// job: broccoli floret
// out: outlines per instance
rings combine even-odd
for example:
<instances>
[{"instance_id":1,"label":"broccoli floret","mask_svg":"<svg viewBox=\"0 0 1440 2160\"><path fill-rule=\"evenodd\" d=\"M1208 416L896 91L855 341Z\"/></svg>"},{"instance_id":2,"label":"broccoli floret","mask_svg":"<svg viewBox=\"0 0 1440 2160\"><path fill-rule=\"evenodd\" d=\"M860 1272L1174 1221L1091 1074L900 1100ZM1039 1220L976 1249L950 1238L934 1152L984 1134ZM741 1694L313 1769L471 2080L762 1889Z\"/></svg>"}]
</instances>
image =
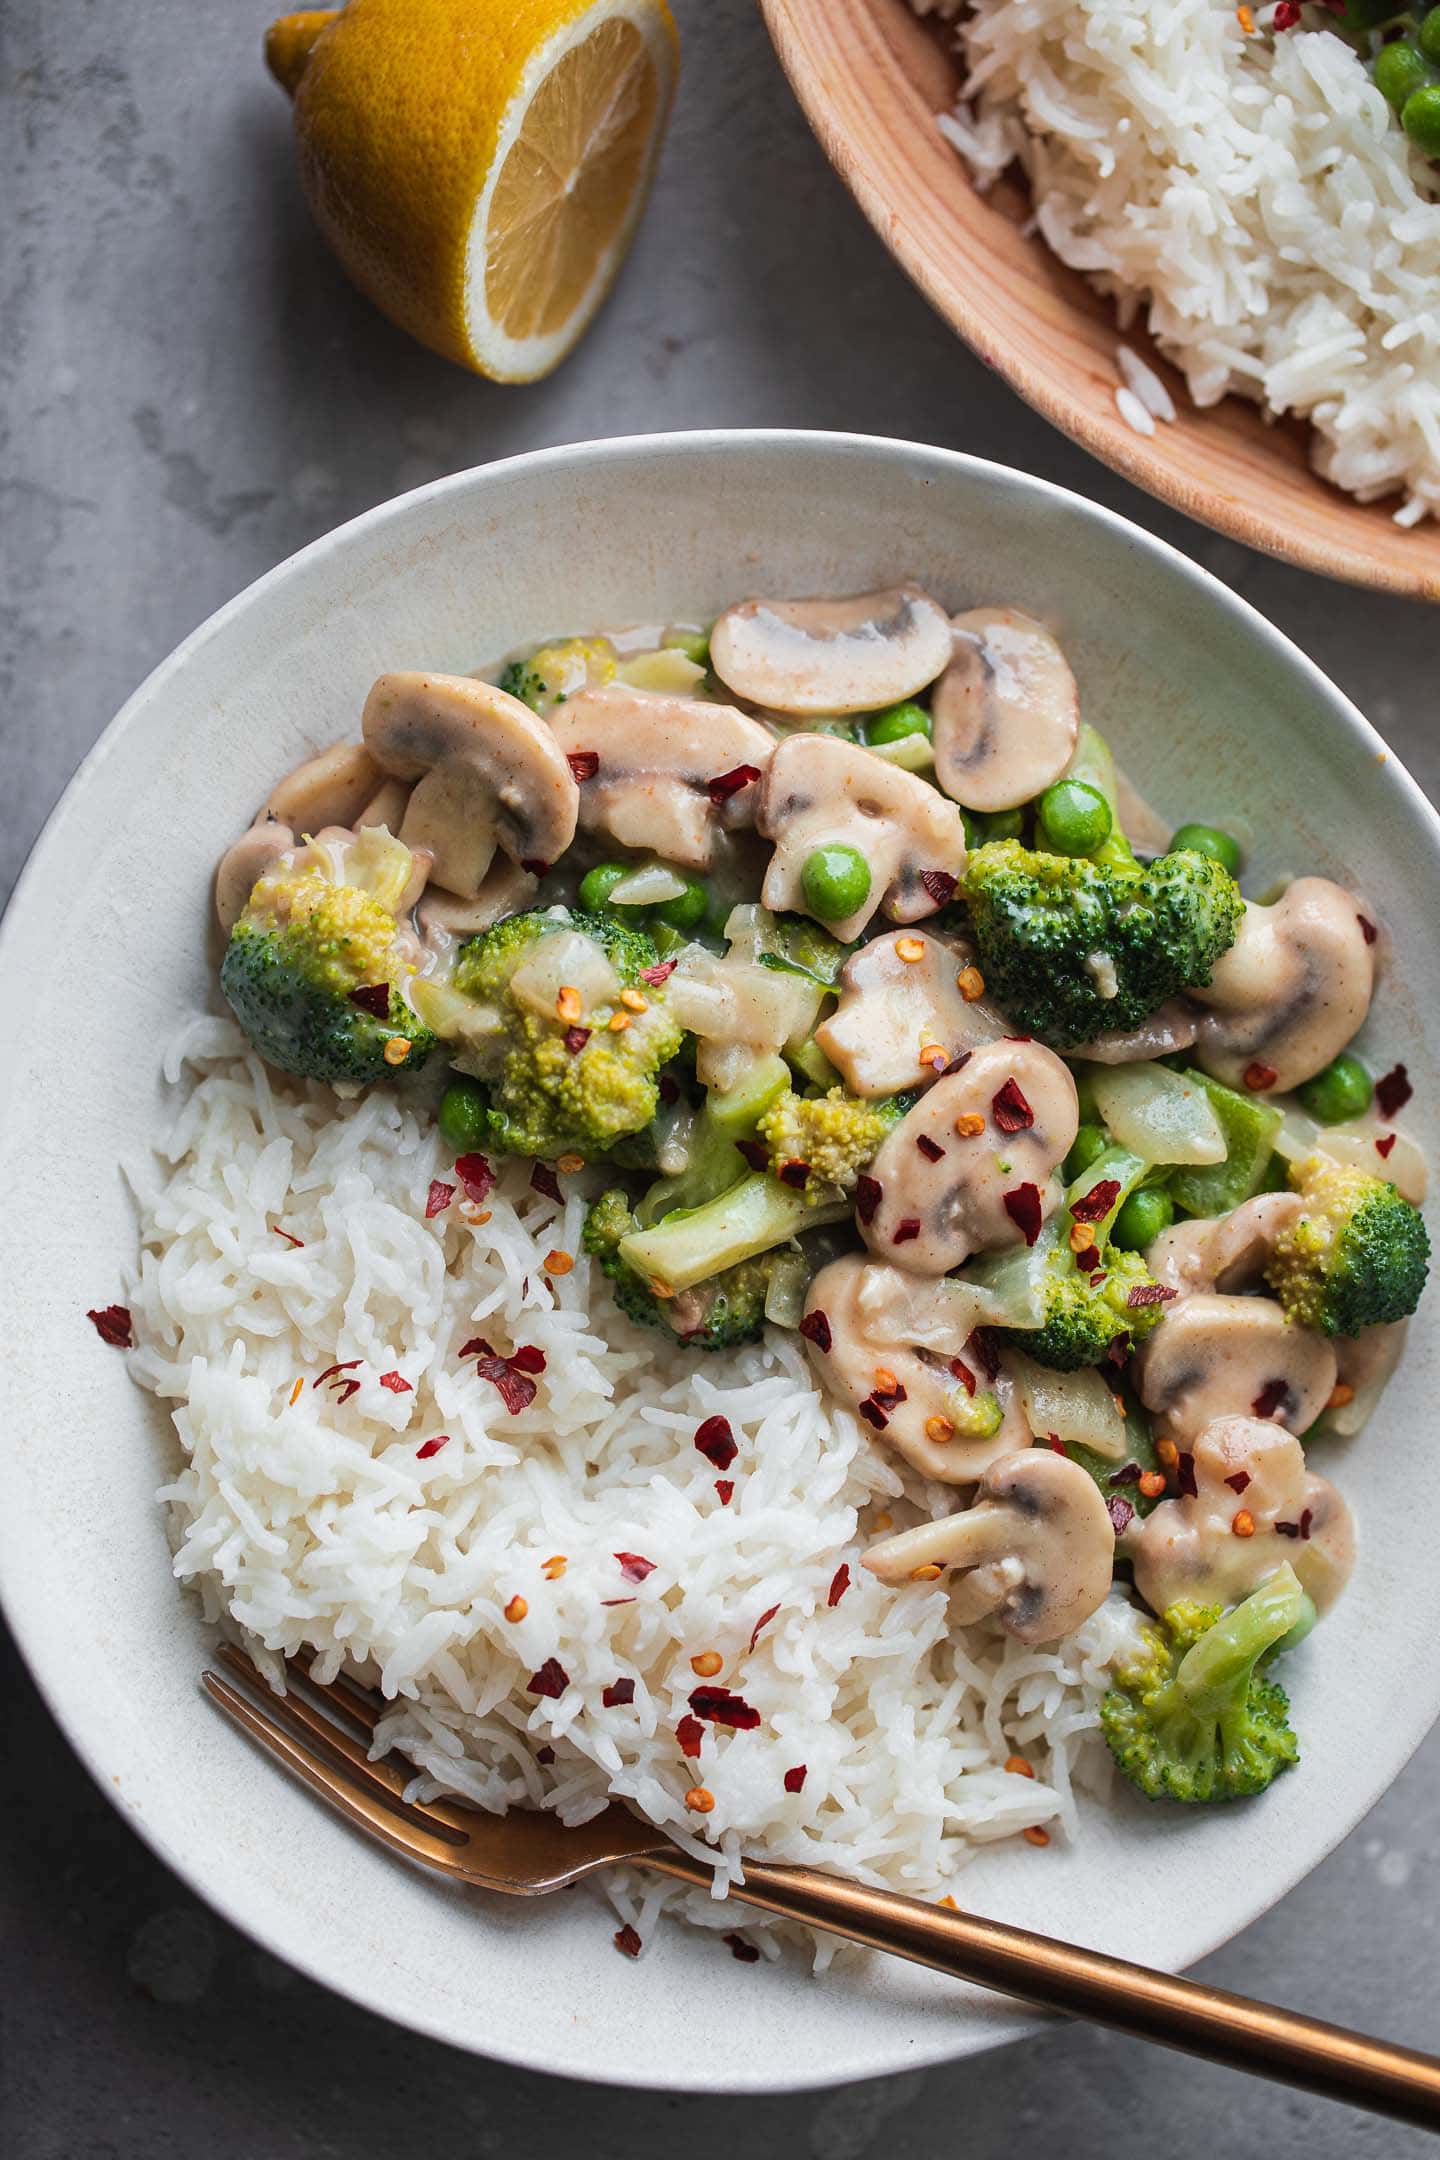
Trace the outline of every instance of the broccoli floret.
<instances>
[{"instance_id":1,"label":"broccoli floret","mask_svg":"<svg viewBox=\"0 0 1440 2160\"><path fill-rule=\"evenodd\" d=\"M1222 1618L1218 1607L1172 1606L1159 1626L1146 1627L1144 1649L1119 1669L1099 1711L1102 1729L1117 1766L1147 1797L1195 1804L1257 1795L1298 1759L1298 1743L1288 1720L1289 1701L1283 1690L1256 1670L1286 1637L1313 1618L1313 1609L1288 1563L1281 1566L1258 1590Z\"/></svg>"},{"instance_id":2,"label":"broccoli floret","mask_svg":"<svg viewBox=\"0 0 1440 2160\"><path fill-rule=\"evenodd\" d=\"M1390 1182L1317 1154L1292 1169L1290 1182L1306 1206L1297 1224L1279 1238L1265 1276L1289 1318L1330 1336L1352 1337L1368 1327L1404 1319L1416 1309L1427 1278L1430 1246L1423 1219Z\"/></svg>"},{"instance_id":3,"label":"broccoli floret","mask_svg":"<svg viewBox=\"0 0 1440 2160\"><path fill-rule=\"evenodd\" d=\"M758 1132L767 1149L771 1173L787 1183L804 1173L798 1188L811 1205L827 1204L839 1193L850 1193L886 1136L916 1100L914 1092L870 1101L850 1095L839 1085L821 1095L803 1096L787 1088L759 1120Z\"/></svg>"},{"instance_id":4,"label":"broccoli floret","mask_svg":"<svg viewBox=\"0 0 1440 2160\"><path fill-rule=\"evenodd\" d=\"M561 702L589 683L608 683L616 674L617 658L609 639L594 637L574 637L540 647L527 658L510 662L501 675L499 687L539 712Z\"/></svg>"},{"instance_id":5,"label":"broccoli floret","mask_svg":"<svg viewBox=\"0 0 1440 2160\"><path fill-rule=\"evenodd\" d=\"M766 1299L780 1252L774 1249L718 1271L664 1299L652 1290L650 1279L629 1266L620 1253L621 1241L640 1228L623 1191L610 1189L595 1202L588 1213L581 1237L585 1250L597 1258L622 1312L635 1324L656 1328L687 1347L707 1351L731 1349L758 1339L764 1328Z\"/></svg>"},{"instance_id":6,"label":"broccoli floret","mask_svg":"<svg viewBox=\"0 0 1440 2160\"><path fill-rule=\"evenodd\" d=\"M436 1039L407 1003L405 989L416 967L395 913L412 874L412 852L382 828L368 828L342 850L316 843L274 866L258 880L229 939L220 974L221 987L251 1043L271 1065L306 1078L358 1086L420 1068Z\"/></svg>"},{"instance_id":7,"label":"broccoli floret","mask_svg":"<svg viewBox=\"0 0 1440 2160\"><path fill-rule=\"evenodd\" d=\"M1109 1031L1134 1028L1167 999L1186 988L1208 984L1215 961L1232 945L1244 906L1237 884L1217 862L1186 850L1165 855L1148 865L1059 857L1034 851L1013 840L988 843L971 854L961 885L988 992L1024 1030L1058 1049L1078 1045Z\"/></svg>"},{"instance_id":8,"label":"broccoli floret","mask_svg":"<svg viewBox=\"0 0 1440 2160\"><path fill-rule=\"evenodd\" d=\"M667 1007L663 985L641 984L642 972L656 964L655 947L644 933L608 914L557 908L511 916L462 947L453 982L463 1013L452 1029L464 1044L457 1061L488 1089L486 1144L501 1152L552 1159L561 1154L597 1155L650 1125L658 1109L660 1068L680 1050L683 1032ZM562 967L576 982L550 982L545 968L519 973L543 940L563 933L571 938ZM581 938L597 949L587 961Z\"/></svg>"}]
</instances>

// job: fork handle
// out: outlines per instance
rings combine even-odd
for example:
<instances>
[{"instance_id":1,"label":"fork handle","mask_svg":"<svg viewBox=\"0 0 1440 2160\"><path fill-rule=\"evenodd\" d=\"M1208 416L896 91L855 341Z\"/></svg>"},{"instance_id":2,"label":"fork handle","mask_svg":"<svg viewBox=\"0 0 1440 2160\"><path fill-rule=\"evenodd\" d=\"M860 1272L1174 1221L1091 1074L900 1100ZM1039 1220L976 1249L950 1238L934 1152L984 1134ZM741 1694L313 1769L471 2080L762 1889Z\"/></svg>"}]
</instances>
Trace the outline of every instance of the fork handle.
<instances>
[{"instance_id":1,"label":"fork handle","mask_svg":"<svg viewBox=\"0 0 1440 2160\"><path fill-rule=\"evenodd\" d=\"M1436 2131L1440 2129L1440 2060L1295 2013L985 1918L804 1868L746 1862L744 1882L729 1894L782 1918L829 1932L1028 2002ZM641 1864L708 1890L714 1880L711 1868L672 1847L640 1856Z\"/></svg>"}]
</instances>

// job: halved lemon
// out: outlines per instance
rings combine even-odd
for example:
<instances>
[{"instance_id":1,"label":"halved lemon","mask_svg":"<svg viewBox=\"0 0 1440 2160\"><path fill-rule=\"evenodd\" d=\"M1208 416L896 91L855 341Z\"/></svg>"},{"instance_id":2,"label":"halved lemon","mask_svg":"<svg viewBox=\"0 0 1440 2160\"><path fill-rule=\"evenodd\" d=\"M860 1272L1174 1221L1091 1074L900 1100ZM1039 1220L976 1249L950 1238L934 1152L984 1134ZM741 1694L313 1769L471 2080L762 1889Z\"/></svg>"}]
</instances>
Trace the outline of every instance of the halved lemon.
<instances>
[{"instance_id":1,"label":"halved lemon","mask_svg":"<svg viewBox=\"0 0 1440 2160\"><path fill-rule=\"evenodd\" d=\"M628 247L653 174L678 69L678 39L666 0L352 0L343 10L286 16L272 26L265 45L270 69L292 94L303 184L320 228L354 282L401 327L449 358L497 380L524 381L546 374L571 350L600 306Z\"/></svg>"}]
</instances>

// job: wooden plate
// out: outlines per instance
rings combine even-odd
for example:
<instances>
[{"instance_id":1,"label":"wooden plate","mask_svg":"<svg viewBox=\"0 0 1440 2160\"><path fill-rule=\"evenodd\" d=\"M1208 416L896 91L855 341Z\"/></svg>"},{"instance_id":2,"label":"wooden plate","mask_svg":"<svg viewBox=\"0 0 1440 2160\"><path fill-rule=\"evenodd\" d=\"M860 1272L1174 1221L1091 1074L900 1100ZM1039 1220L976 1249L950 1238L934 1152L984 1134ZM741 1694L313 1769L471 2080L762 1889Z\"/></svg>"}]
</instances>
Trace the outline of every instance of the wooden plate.
<instances>
[{"instance_id":1,"label":"wooden plate","mask_svg":"<svg viewBox=\"0 0 1440 2160\"><path fill-rule=\"evenodd\" d=\"M782 65L826 153L887 246L945 320L1038 411L1132 482L1218 530L1291 563L1344 581L1440 601L1440 520L1406 531L1391 520L1396 501L1362 507L1314 474L1306 460L1307 429L1296 421L1267 426L1256 408L1233 396L1205 412L1191 406L1177 372L1161 361L1138 324L1124 339L1166 379L1180 416L1148 438L1131 429L1115 408L1117 330L1112 307L1022 227L1030 209L1024 189L1007 180L982 198L932 118L953 104L960 76L941 36L914 17L906 0L759 0Z\"/></svg>"}]
</instances>

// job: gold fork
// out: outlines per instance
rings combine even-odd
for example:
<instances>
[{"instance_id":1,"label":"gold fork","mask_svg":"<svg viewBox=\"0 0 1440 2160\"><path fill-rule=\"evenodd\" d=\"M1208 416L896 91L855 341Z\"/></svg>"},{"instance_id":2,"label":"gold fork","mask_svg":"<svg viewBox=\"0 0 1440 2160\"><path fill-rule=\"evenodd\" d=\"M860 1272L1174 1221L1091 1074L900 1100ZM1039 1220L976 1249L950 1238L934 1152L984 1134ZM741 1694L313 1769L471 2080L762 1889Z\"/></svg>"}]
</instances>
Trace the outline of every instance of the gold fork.
<instances>
[{"instance_id":1,"label":"gold fork","mask_svg":"<svg viewBox=\"0 0 1440 2160\"><path fill-rule=\"evenodd\" d=\"M782 1918L821 1929L1023 2000L1421 2126L1440 2131L1440 2059L1012 1926L805 1868L748 1862L734 1898ZM223 1711L344 1816L395 1852L482 1889L523 1896L543 1895L617 1863L636 1865L708 1889L712 1871L618 1803L573 1830L539 1810L490 1815L443 1798L418 1804L404 1798L414 1767L369 1757L369 1743L383 1709L349 1679L321 1685L298 1665L291 1672L336 1715L325 1715L303 1692L276 1697L240 1650L226 1643L216 1656L250 1692L244 1694L214 1670L203 1674L204 1687Z\"/></svg>"}]
</instances>

